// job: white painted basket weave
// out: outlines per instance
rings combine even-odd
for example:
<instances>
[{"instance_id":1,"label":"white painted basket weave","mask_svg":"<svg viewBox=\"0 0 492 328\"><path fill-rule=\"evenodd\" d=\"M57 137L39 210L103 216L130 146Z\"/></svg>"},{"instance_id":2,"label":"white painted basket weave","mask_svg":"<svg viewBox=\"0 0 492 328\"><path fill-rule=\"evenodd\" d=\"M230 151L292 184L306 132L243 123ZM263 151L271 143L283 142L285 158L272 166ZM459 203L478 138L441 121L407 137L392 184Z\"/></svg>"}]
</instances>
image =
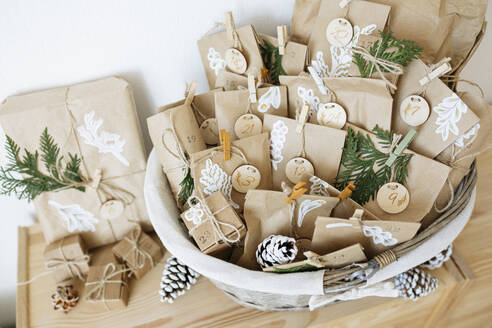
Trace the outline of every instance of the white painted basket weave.
<instances>
[{"instance_id":1,"label":"white painted basket weave","mask_svg":"<svg viewBox=\"0 0 492 328\"><path fill-rule=\"evenodd\" d=\"M324 271L283 274L267 273L249 270L204 254L192 243L178 220L179 212L165 176L154 150L148 160L144 189L146 202L150 218L155 230L168 251L192 268L209 279L218 287L240 304L262 310L282 310L291 311L312 309L327 304L322 301L325 293L323 283ZM426 261L447 247L458 235L469 220L474 206L476 189L472 191L469 202L459 214L439 231L425 241L419 246L401 257L395 262L379 270L367 280L367 286L383 281L420 264ZM335 295L330 293L326 298Z\"/></svg>"}]
</instances>

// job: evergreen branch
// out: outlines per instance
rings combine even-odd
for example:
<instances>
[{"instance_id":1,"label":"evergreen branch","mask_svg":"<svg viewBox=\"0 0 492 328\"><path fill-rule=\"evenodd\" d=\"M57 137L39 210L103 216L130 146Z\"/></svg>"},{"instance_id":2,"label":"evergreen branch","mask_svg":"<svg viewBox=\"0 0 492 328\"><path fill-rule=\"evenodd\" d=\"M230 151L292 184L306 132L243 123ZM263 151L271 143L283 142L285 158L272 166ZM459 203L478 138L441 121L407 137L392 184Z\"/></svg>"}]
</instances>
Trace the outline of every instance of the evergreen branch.
<instances>
[{"instance_id":1,"label":"evergreen branch","mask_svg":"<svg viewBox=\"0 0 492 328\"><path fill-rule=\"evenodd\" d=\"M182 170L186 171L185 175L183 179L179 184L181 188L178 194L178 198L182 206L183 205L184 205L192 194L194 190L194 180L192 176L191 175L191 168L187 167ZM189 160L189 156L187 152L183 152L187 160Z\"/></svg>"},{"instance_id":2,"label":"evergreen branch","mask_svg":"<svg viewBox=\"0 0 492 328\"><path fill-rule=\"evenodd\" d=\"M276 85L280 85L279 78L280 75L287 75L282 66L282 60L283 56L279 54L279 49L266 40L263 40L263 42L259 44L260 51L264 64L268 71L268 78L270 82Z\"/></svg>"}]
</instances>

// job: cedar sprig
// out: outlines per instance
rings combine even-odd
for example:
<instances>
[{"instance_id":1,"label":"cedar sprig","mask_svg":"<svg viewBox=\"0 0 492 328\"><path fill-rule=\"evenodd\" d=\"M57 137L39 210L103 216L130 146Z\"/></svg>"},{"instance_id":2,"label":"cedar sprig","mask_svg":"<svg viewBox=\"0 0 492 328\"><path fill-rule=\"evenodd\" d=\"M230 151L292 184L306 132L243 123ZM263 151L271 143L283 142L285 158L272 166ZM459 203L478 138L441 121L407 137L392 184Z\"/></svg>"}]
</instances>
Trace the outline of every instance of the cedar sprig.
<instances>
[{"instance_id":1,"label":"cedar sprig","mask_svg":"<svg viewBox=\"0 0 492 328\"><path fill-rule=\"evenodd\" d=\"M54 141L53 137L49 133L46 127L40 137L40 153L36 150L34 153L24 148L24 154L21 156L21 149L10 136L6 136L6 152L7 164L0 168L0 194L5 195L14 195L19 199L27 199L29 202L42 193L48 191L54 191L73 188L83 192L85 190L80 172L81 158L76 154L72 154L68 153L68 161L64 161L63 156L60 156L60 148ZM39 160L44 164L47 174L41 172L38 168L38 162ZM21 175L16 177L16 173Z\"/></svg>"},{"instance_id":2,"label":"cedar sprig","mask_svg":"<svg viewBox=\"0 0 492 328\"><path fill-rule=\"evenodd\" d=\"M351 198L362 205L374 198L380 187L391 180L393 171L395 181L399 183L404 184L408 175L408 165L412 155L410 154L404 154L397 157L392 167L389 167L385 165L389 155L378 150L369 136L360 132L356 132L349 127L347 133L346 142L342 153L341 164L344 168L336 177L334 186L341 191L351 182L357 187L353 192ZM379 143L383 149L387 150L391 147L395 133L385 131L376 126L373 130Z\"/></svg>"},{"instance_id":3,"label":"cedar sprig","mask_svg":"<svg viewBox=\"0 0 492 328\"><path fill-rule=\"evenodd\" d=\"M386 60L390 62L398 64L404 67L411 61L419 56L423 50L414 40L399 39L395 38L392 31L385 33L380 30L379 33L381 39L374 42L368 51L372 56ZM359 69L361 77L365 78L376 71L373 63L366 61L360 54L354 53L353 56L353 61ZM384 68L380 66L381 72L388 72Z\"/></svg>"},{"instance_id":4,"label":"cedar sprig","mask_svg":"<svg viewBox=\"0 0 492 328\"><path fill-rule=\"evenodd\" d=\"M260 52L265 66L268 71L268 80L273 84L278 85L280 84L279 79L279 75L287 75L282 66L282 55L280 55L278 47L273 46L271 43L264 39L263 42L259 44Z\"/></svg>"},{"instance_id":5,"label":"cedar sprig","mask_svg":"<svg viewBox=\"0 0 492 328\"><path fill-rule=\"evenodd\" d=\"M180 183L180 190L178 194L178 198L182 206L183 205L184 205L192 194L194 190L194 180L192 176L191 175L191 168L187 167L183 168L185 175L183 179ZM189 156L187 152L183 153L188 161L189 160Z\"/></svg>"}]
</instances>

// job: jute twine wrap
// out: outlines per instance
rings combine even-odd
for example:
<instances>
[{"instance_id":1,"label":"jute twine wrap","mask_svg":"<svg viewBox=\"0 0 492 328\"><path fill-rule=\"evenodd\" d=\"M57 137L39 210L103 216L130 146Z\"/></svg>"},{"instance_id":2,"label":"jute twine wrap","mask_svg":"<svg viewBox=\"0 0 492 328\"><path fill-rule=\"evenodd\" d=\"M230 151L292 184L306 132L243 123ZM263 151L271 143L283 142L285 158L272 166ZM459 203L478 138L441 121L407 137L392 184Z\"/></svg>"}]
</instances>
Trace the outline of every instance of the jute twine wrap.
<instances>
[{"instance_id":1,"label":"jute twine wrap","mask_svg":"<svg viewBox=\"0 0 492 328\"><path fill-rule=\"evenodd\" d=\"M106 309L109 311L110 309L107 304L105 297L106 288L107 284L113 283L122 284L126 286L126 282L123 280L110 280L113 278L131 270L127 268L126 269L116 270L116 267L114 263L108 263L105 267L102 275L100 280L85 283L85 286L96 286L89 291L86 297L87 300L92 303L100 301L104 303Z\"/></svg>"},{"instance_id":2,"label":"jute twine wrap","mask_svg":"<svg viewBox=\"0 0 492 328\"><path fill-rule=\"evenodd\" d=\"M54 271L60 269L67 269L70 273L71 277L76 277L81 280L84 280L84 276L80 267L81 265L88 264L90 260L90 255L84 255L71 259L67 259L63 251L63 244L65 239L61 239L58 243L57 249L58 249L62 257L60 258L51 259L45 262L45 266L47 270Z\"/></svg>"},{"instance_id":3,"label":"jute twine wrap","mask_svg":"<svg viewBox=\"0 0 492 328\"><path fill-rule=\"evenodd\" d=\"M126 237L125 235L124 241L128 242L131 246L127 253L121 256L122 260L128 264L131 271L129 275L134 274L135 270L142 269L145 265L147 259L153 268L155 264L152 255L140 247L139 243L142 235L142 230L140 226L136 226ZM133 261L129 261L130 258Z\"/></svg>"}]
</instances>

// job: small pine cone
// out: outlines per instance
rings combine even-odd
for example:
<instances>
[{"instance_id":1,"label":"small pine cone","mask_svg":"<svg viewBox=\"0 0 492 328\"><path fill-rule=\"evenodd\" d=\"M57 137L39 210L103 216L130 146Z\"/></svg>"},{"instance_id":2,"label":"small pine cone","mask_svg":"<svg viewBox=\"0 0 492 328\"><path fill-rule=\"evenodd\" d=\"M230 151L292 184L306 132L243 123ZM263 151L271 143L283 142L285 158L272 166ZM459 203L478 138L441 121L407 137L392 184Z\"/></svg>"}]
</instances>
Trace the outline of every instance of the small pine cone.
<instances>
[{"instance_id":1,"label":"small pine cone","mask_svg":"<svg viewBox=\"0 0 492 328\"><path fill-rule=\"evenodd\" d=\"M270 267L275 265L284 264L292 262L295 258L298 251L295 239L280 235L271 235L264 240L258 246L256 252L256 258L259 265L263 268Z\"/></svg>"},{"instance_id":2,"label":"small pine cone","mask_svg":"<svg viewBox=\"0 0 492 328\"><path fill-rule=\"evenodd\" d=\"M453 244L450 244L447 248L442 251L432 258L420 265L422 267L428 269L433 270L442 266L445 262L449 260L452 254L452 252Z\"/></svg>"},{"instance_id":3,"label":"small pine cone","mask_svg":"<svg viewBox=\"0 0 492 328\"><path fill-rule=\"evenodd\" d=\"M438 288L438 280L431 275L417 268L414 268L395 276L394 280L395 286L399 292L401 297L415 301L421 297L426 296L433 291Z\"/></svg>"},{"instance_id":4,"label":"small pine cone","mask_svg":"<svg viewBox=\"0 0 492 328\"><path fill-rule=\"evenodd\" d=\"M162 276L159 293L161 302L173 303L177 297L184 294L192 285L196 283L199 274L173 256L167 260Z\"/></svg>"},{"instance_id":5,"label":"small pine cone","mask_svg":"<svg viewBox=\"0 0 492 328\"><path fill-rule=\"evenodd\" d=\"M79 299L77 291L76 292L70 284L65 286L57 286L55 293L51 295L51 300L53 307L55 311L62 311L67 314L71 309L77 305Z\"/></svg>"}]
</instances>

